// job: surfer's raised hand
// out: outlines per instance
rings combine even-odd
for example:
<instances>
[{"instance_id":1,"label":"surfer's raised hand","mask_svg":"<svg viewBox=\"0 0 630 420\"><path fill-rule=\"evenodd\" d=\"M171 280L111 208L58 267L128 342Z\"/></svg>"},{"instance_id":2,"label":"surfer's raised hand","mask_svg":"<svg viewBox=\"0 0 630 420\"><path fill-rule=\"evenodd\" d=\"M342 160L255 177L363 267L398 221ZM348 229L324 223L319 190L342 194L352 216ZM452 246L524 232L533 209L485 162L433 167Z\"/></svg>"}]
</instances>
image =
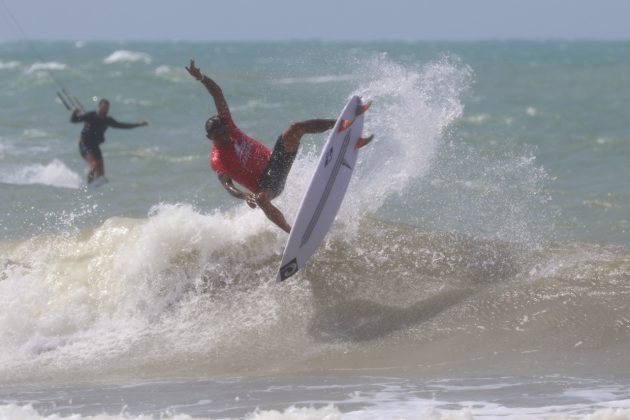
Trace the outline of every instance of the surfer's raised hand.
<instances>
[{"instance_id":1,"label":"surfer's raised hand","mask_svg":"<svg viewBox=\"0 0 630 420\"><path fill-rule=\"evenodd\" d=\"M185 67L189 74L197 80L201 80L202 78L202 74L199 68L195 67L195 63L193 59L191 59L190 62L189 67Z\"/></svg>"},{"instance_id":2,"label":"surfer's raised hand","mask_svg":"<svg viewBox=\"0 0 630 420\"><path fill-rule=\"evenodd\" d=\"M227 102L219 85L213 80L202 73L199 68L195 66L195 62L192 58L189 65L186 69L190 75L203 84L212 96L218 113L225 116L230 114L230 111Z\"/></svg>"}]
</instances>

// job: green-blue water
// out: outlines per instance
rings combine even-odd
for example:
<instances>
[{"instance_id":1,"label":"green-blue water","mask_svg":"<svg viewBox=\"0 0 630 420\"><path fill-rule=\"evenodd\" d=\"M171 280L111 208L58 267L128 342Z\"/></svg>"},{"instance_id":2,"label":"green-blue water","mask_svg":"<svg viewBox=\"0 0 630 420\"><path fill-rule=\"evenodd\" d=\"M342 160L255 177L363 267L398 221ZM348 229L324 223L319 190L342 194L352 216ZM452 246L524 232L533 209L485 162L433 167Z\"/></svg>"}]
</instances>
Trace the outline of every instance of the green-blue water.
<instances>
[{"instance_id":1,"label":"green-blue water","mask_svg":"<svg viewBox=\"0 0 630 420\"><path fill-rule=\"evenodd\" d=\"M253 411L255 407L284 409L314 402L319 419L327 413L349 418L412 417L419 406L427 416L469 415L467 401L479 401L474 415L540 418L554 413L587 415L601 409L628 407L630 247L630 42L490 42L452 43L407 42L370 43L0 43L0 387L38 385L38 413L121 413L107 398L142 380L157 380L140 386L130 416L161 412L230 416ZM226 194L207 164L211 143L204 137L203 122L215 111L209 94L183 70L190 58L221 85L238 126L270 147L290 122L317 117L335 118L352 93L374 101L366 116L364 134L375 134L374 142L363 149L339 217L320 250L295 279L280 285L273 283L286 236L262 215ZM63 86L91 110L102 96L111 101L110 115L123 122L149 121L149 127L107 131L103 150L108 184L95 190L83 187L86 167L75 145L81 126L69 122L70 115L55 95ZM278 205L292 221L326 135L306 136ZM62 384L71 387L76 400L97 398L89 410L78 403L45 412L45 400L60 405ZM0 407L15 416L24 412L1 404L24 400L33 389L0 392ZM185 405L180 386L198 395L198 412ZM114 389L80 390L85 382L116 382ZM310 396L327 383L340 391ZM298 389L281 400L273 389ZM252 402L238 396L268 394ZM220 385L227 376L234 389Z\"/></svg>"}]
</instances>

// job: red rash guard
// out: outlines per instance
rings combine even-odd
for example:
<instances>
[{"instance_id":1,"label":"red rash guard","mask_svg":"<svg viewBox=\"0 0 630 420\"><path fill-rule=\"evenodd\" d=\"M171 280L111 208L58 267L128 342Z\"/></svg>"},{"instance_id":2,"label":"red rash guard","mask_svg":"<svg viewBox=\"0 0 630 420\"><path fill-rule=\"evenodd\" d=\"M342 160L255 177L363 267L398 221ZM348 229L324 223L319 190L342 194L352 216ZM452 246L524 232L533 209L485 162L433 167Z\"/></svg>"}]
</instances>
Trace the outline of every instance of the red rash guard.
<instances>
[{"instance_id":1,"label":"red rash guard","mask_svg":"<svg viewBox=\"0 0 630 420\"><path fill-rule=\"evenodd\" d=\"M258 182L266 168L271 154L271 151L259 142L243 133L235 124L229 114L219 114L220 118L226 123L228 132L229 141L229 145L223 148L218 148L215 144L211 152L209 162L212 169L219 175L226 174L235 181L245 187L252 192L256 192Z\"/></svg>"}]
</instances>

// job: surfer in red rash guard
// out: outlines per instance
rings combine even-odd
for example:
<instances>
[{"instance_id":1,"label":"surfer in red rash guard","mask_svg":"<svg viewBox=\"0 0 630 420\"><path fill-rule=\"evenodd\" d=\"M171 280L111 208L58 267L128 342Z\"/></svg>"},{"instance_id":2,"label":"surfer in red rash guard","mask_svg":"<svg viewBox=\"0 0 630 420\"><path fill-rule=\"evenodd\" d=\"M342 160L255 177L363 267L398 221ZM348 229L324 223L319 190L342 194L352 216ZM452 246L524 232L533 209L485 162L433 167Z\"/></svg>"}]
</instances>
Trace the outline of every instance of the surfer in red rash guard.
<instances>
[{"instance_id":1,"label":"surfer in red rash guard","mask_svg":"<svg viewBox=\"0 0 630 420\"><path fill-rule=\"evenodd\" d=\"M219 85L211 79L201 73L200 69L195 67L195 63L192 59L187 70L189 74L204 85L213 98L218 114L209 118L205 123L206 137L214 143L210 156L210 166L217 174L222 185L232 196L246 201L252 209L259 207L272 222L288 233L290 227L281 211L270 202L283 191L286 180L296 155L302 135L309 133L320 133L332 128L337 120L331 119L315 119L292 123L278 138L272 152L257 140L248 136L237 127L233 120L226 100ZM246 188L249 192L242 191L235 186L234 181Z\"/></svg>"}]
</instances>

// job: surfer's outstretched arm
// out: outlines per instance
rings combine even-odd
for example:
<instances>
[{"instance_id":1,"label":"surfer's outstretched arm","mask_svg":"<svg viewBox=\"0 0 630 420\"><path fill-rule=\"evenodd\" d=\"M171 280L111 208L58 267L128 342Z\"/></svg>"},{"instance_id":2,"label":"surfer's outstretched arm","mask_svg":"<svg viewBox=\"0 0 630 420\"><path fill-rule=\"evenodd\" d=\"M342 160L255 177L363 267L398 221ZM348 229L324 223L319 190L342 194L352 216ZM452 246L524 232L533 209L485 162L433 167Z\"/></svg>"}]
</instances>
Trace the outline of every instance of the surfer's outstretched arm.
<instances>
[{"instance_id":1,"label":"surfer's outstretched arm","mask_svg":"<svg viewBox=\"0 0 630 420\"><path fill-rule=\"evenodd\" d=\"M220 182L229 193L236 198L245 200L249 206L253 209L258 206L265 214L269 220L288 233L290 232L290 227L286 221L282 212L271 203L272 191L267 189L263 190L257 194L243 192L235 186L232 179L226 174L219 175Z\"/></svg>"},{"instance_id":2,"label":"surfer's outstretched arm","mask_svg":"<svg viewBox=\"0 0 630 420\"><path fill-rule=\"evenodd\" d=\"M252 208L256 208L255 196L251 193L247 193L240 190L235 186L232 179L226 174L222 174L218 176L221 184L226 190L231 195L236 198L241 199L246 201L248 205Z\"/></svg>"},{"instance_id":3,"label":"surfer's outstretched arm","mask_svg":"<svg viewBox=\"0 0 630 420\"><path fill-rule=\"evenodd\" d=\"M83 122L84 120L84 116L79 108L74 108L71 114L70 122L73 123Z\"/></svg>"},{"instance_id":4,"label":"surfer's outstretched arm","mask_svg":"<svg viewBox=\"0 0 630 420\"><path fill-rule=\"evenodd\" d=\"M226 100L219 85L214 81L212 79L201 73L200 69L197 67L195 67L195 62L191 58L189 67L185 67L189 74L204 85L213 98L218 114L229 114L229 108Z\"/></svg>"},{"instance_id":5,"label":"surfer's outstretched arm","mask_svg":"<svg viewBox=\"0 0 630 420\"><path fill-rule=\"evenodd\" d=\"M108 121L108 124L110 127L122 129L129 129L139 127L147 126L148 122L147 121L143 121L139 123L129 123L119 122L116 120L110 117Z\"/></svg>"}]
</instances>

